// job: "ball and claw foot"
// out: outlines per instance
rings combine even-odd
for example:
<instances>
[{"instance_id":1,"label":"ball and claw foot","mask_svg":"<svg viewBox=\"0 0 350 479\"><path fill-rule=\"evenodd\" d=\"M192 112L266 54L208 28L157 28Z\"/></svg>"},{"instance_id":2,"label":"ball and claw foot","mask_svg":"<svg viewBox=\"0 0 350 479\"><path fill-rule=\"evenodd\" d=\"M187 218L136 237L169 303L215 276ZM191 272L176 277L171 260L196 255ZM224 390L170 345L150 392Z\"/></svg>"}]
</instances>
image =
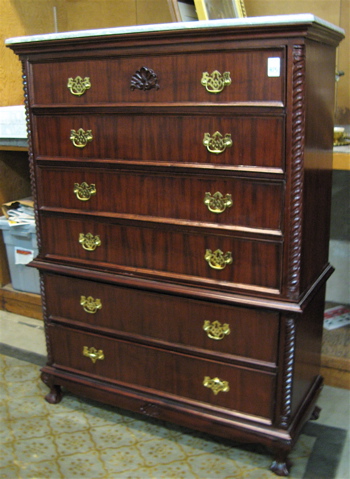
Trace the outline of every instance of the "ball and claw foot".
<instances>
[{"instance_id":1,"label":"ball and claw foot","mask_svg":"<svg viewBox=\"0 0 350 479\"><path fill-rule=\"evenodd\" d=\"M317 420L319 418L321 410L321 408L317 406L315 406L314 410L310 418L312 420Z\"/></svg>"},{"instance_id":2,"label":"ball and claw foot","mask_svg":"<svg viewBox=\"0 0 350 479\"><path fill-rule=\"evenodd\" d=\"M270 470L276 474L278 476L288 476L290 471L291 466L291 462L287 459L288 452L284 451L278 451L275 459L271 465Z\"/></svg>"},{"instance_id":3,"label":"ball and claw foot","mask_svg":"<svg viewBox=\"0 0 350 479\"><path fill-rule=\"evenodd\" d=\"M41 373L41 379L45 385L46 385L50 388L50 392L45 396L45 400L49 403L52 404L56 404L60 402L63 396L61 388L59 385L53 384L53 378L49 375L45 373Z\"/></svg>"},{"instance_id":4,"label":"ball and claw foot","mask_svg":"<svg viewBox=\"0 0 350 479\"><path fill-rule=\"evenodd\" d=\"M55 385L51 387L50 391L45 397L45 399L48 403L53 404L58 404L61 400L63 395L61 389L61 387Z\"/></svg>"}]
</instances>

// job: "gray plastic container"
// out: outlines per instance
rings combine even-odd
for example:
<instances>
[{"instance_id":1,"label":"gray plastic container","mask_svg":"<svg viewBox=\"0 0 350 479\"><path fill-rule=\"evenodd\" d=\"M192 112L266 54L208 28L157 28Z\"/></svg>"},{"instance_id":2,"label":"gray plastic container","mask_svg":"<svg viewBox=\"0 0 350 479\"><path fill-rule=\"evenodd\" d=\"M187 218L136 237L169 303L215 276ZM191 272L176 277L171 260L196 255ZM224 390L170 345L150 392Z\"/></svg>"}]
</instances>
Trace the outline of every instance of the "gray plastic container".
<instances>
[{"instance_id":1,"label":"gray plastic container","mask_svg":"<svg viewBox=\"0 0 350 479\"><path fill-rule=\"evenodd\" d=\"M0 229L2 230L4 241L6 248L12 285L14 289L26 292L40 294L40 286L39 273L35 268L27 267L26 263L38 255L38 251L35 225L28 225L10 226L5 216L0 217Z\"/></svg>"}]
</instances>

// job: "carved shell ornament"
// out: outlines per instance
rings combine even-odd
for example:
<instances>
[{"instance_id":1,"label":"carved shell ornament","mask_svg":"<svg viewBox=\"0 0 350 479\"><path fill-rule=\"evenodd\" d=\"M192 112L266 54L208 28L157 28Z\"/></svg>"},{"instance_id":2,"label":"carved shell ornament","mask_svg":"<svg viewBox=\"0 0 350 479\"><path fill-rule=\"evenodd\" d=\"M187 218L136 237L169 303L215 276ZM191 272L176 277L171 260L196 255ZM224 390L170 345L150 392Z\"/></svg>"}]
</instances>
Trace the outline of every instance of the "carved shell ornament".
<instances>
[{"instance_id":1,"label":"carved shell ornament","mask_svg":"<svg viewBox=\"0 0 350 479\"><path fill-rule=\"evenodd\" d=\"M134 74L131 79L130 88L132 90L138 89L140 90L147 91L153 89L158 90L160 87L156 73L151 69L146 68L148 67L143 67L138 70Z\"/></svg>"}]
</instances>

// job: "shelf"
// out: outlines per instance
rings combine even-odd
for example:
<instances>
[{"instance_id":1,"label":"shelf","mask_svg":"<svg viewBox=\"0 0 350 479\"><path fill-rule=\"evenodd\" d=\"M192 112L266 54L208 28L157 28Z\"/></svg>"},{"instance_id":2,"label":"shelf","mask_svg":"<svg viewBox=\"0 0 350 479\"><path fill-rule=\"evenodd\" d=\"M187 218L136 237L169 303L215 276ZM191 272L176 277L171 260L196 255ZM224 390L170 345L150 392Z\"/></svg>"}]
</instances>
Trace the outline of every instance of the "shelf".
<instances>
[{"instance_id":1,"label":"shelf","mask_svg":"<svg viewBox=\"0 0 350 479\"><path fill-rule=\"evenodd\" d=\"M14 289L11 284L5 286L0 288L0 309L8 312L33 318L43 320L41 299L40 295L31 293L21 292Z\"/></svg>"}]
</instances>

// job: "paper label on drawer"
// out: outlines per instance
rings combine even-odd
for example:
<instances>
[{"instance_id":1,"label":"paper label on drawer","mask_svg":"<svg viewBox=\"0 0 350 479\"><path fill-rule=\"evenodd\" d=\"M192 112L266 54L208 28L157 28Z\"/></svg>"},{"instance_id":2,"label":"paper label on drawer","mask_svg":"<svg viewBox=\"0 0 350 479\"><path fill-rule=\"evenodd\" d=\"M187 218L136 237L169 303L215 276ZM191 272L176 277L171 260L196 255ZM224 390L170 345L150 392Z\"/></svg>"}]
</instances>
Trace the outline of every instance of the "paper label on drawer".
<instances>
[{"instance_id":1,"label":"paper label on drawer","mask_svg":"<svg viewBox=\"0 0 350 479\"><path fill-rule=\"evenodd\" d=\"M268 77L279 77L280 75L280 58L278 57L270 57L269 59L268 57L267 72Z\"/></svg>"},{"instance_id":2,"label":"paper label on drawer","mask_svg":"<svg viewBox=\"0 0 350 479\"><path fill-rule=\"evenodd\" d=\"M21 264L25 265L32 261L34 258L34 250L27 249L18 247L15 247L15 263L16 265Z\"/></svg>"}]
</instances>

